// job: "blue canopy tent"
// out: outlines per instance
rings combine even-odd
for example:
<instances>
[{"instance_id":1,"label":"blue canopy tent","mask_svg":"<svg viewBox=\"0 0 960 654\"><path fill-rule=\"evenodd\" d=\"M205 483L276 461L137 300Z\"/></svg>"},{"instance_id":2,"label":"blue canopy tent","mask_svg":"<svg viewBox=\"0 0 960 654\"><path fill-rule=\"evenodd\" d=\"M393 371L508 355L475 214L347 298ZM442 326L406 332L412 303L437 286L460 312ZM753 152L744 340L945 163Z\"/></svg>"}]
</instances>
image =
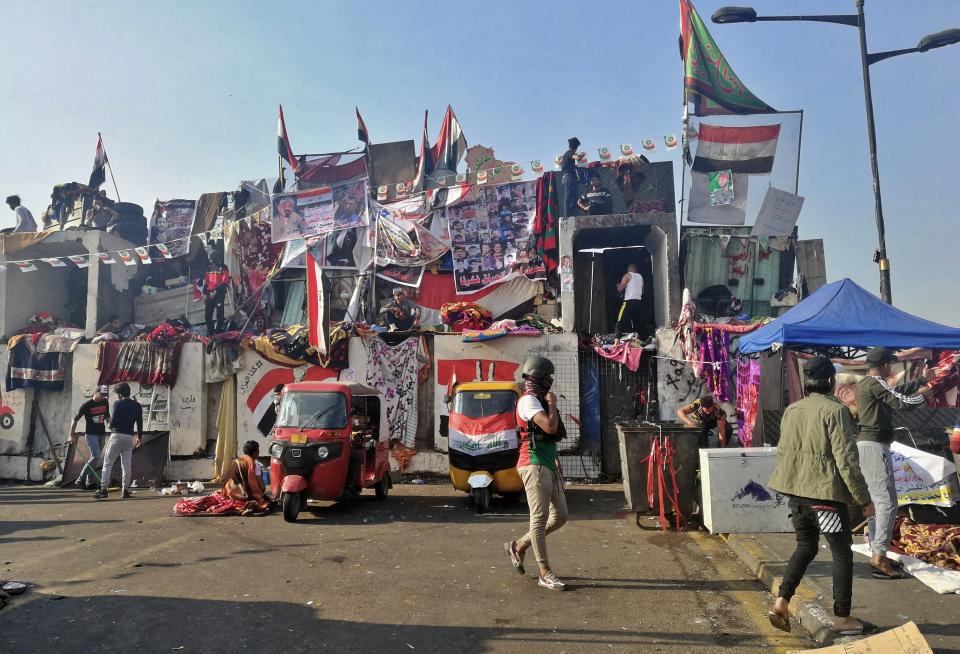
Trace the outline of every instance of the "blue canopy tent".
<instances>
[{"instance_id":1,"label":"blue canopy tent","mask_svg":"<svg viewBox=\"0 0 960 654\"><path fill-rule=\"evenodd\" d=\"M863 349L880 346L896 349L917 347L935 349L960 350L960 329L945 326L909 314L887 304L847 278L823 286L783 315L751 333L741 337L739 341L739 353L747 354L762 352L783 346L802 348L840 348Z\"/></svg>"}]
</instances>

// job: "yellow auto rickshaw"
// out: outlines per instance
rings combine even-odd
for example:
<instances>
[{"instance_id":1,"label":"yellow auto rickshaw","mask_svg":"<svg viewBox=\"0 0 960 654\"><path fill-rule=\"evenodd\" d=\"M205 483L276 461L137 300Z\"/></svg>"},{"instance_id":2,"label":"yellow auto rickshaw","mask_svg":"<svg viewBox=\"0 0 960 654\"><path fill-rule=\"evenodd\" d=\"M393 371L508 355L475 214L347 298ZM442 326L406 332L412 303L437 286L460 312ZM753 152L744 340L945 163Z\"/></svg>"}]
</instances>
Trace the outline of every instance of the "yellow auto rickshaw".
<instances>
[{"instance_id":1,"label":"yellow auto rickshaw","mask_svg":"<svg viewBox=\"0 0 960 654\"><path fill-rule=\"evenodd\" d=\"M445 430L447 435L450 478L455 489L469 493L474 501L476 513L488 513L493 493L511 500L518 499L524 488L516 468L519 452L519 444L515 411L520 392L519 384L512 382L475 381L458 384L452 390L452 394L445 397L449 415Z\"/></svg>"}]
</instances>

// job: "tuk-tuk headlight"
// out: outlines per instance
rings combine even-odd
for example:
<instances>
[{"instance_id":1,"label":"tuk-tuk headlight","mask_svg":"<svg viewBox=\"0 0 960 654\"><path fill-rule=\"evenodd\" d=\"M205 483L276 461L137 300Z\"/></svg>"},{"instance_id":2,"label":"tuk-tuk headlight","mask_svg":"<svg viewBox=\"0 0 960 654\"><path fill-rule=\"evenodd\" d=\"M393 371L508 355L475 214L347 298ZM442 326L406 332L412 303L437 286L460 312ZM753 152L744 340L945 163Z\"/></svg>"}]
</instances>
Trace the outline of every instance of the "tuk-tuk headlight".
<instances>
[{"instance_id":1,"label":"tuk-tuk headlight","mask_svg":"<svg viewBox=\"0 0 960 654\"><path fill-rule=\"evenodd\" d=\"M279 458L282 456L283 448L283 444L275 442L270 445L269 452L270 455L275 458Z\"/></svg>"},{"instance_id":2,"label":"tuk-tuk headlight","mask_svg":"<svg viewBox=\"0 0 960 654\"><path fill-rule=\"evenodd\" d=\"M330 453L329 447L324 446L319 446L316 451L316 455L318 459L324 459L328 457Z\"/></svg>"}]
</instances>

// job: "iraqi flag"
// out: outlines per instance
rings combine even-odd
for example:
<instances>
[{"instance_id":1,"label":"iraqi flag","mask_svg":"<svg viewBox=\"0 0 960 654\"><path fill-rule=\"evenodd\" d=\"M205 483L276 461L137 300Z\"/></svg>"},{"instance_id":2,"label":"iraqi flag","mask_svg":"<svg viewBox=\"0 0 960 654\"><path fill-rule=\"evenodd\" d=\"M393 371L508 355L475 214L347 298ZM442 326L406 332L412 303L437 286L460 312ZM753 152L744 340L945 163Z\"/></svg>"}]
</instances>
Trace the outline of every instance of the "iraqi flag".
<instances>
[{"instance_id":1,"label":"iraqi flag","mask_svg":"<svg viewBox=\"0 0 960 654\"><path fill-rule=\"evenodd\" d=\"M287 162L287 163L295 173L299 171L299 162L294 154L287 134L282 106L281 104L279 108L278 131L278 153L281 159Z\"/></svg>"},{"instance_id":2,"label":"iraqi flag","mask_svg":"<svg viewBox=\"0 0 960 654\"><path fill-rule=\"evenodd\" d=\"M417 172L413 182L413 192L422 192L427 175L433 172L434 168L434 164L433 153L429 145L427 129L428 113L425 109L424 125L422 135L421 153L418 163Z\"/></svg>"},{"instance_id":3,"label":"iraqi flag","mask_svg":"<svg viewBox=\"0 0 960 654\"><path fill-rule=\"evenodd\" d=\"M460 125L450 105L448 105L437 142L433 147L433 161L435 170L445 170L456 171L458 162L465 156L467 148L467 142Z\"/></svg>"},{"instance_id":4,"label":"iraqi flag","mask_svg":"<svg viewBox=\"0 0 960 654\"><path fill-rule=\"evenodd\" d=\"M473 457L480 457L493 454L514 452L519 447L516 420L512 412L479 418L471 418L459 413L451 413L449 417L448 447L451 451L458 452Z\"/></svg>"},{"instance_id":5,"label":"iraqi flag","mask_svg":"<svg viewBox=\"0 0 960 654\"><path fill-rule=\"evenodd\" d=\"M358 127L358 140L362 141L368 148L370 144L369 135L366 125L360 114L358 107L355 107Z\"/></svg>"},{"instance_id":6,"label":"iraqi flag","mask_svg":"<svg viewBox=\"0 0 960 654\"><path fill-rule=\"evenodd\" d=\"M329 292L329 285L317 260L307 251L307 296L309 341L319 354L324 355L328 354L330 309L328 296Z\"/></svg>"},{"instance_id":7,"label":"iraqi flag","mask_svg":"<svg viewBox=\"0 0 960 654\"><path fill-rule=\"evenodd\" d=\"M105 167L108 161L102 141L102 137L98 133L98 139L93 167L89 180L88 187L97 188L105 182Z\"/></svg>"},{"instance_id":8,"label":"iraqi flag","mask_svg":"<svg viewBox=\"0 0 960 654\"><path fill-rule=\"evenodd\" d=\"M699 126L699 140L692 168L694 172L713 172L730 169L733 173L748 174L769 174L772 170L781 124L759 126L735 127L703 124Z\"/></svg>"}]
</instances>

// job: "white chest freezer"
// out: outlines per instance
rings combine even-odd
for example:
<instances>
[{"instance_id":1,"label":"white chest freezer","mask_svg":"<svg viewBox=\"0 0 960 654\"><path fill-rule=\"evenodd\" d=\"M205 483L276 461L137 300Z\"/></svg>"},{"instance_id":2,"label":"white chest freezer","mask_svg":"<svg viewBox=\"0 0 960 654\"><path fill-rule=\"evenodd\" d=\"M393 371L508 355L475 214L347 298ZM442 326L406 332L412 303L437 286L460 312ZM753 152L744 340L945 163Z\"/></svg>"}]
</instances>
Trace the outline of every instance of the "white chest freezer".
<instances>
[{"instance_id":1,"label":"white chest freezer","mask_svg":"<svg viewBox=\"0 0 960 654\"><path fill-rule=\"evenodd\" d=\"M705 527L712 533L773 533L793 531L787 504L787 497L766 487L776 465L777 451L775 447L735 449L727 448L703 449L699 450L702 493L702 514Z\"/></svg>"}]
</instances>

